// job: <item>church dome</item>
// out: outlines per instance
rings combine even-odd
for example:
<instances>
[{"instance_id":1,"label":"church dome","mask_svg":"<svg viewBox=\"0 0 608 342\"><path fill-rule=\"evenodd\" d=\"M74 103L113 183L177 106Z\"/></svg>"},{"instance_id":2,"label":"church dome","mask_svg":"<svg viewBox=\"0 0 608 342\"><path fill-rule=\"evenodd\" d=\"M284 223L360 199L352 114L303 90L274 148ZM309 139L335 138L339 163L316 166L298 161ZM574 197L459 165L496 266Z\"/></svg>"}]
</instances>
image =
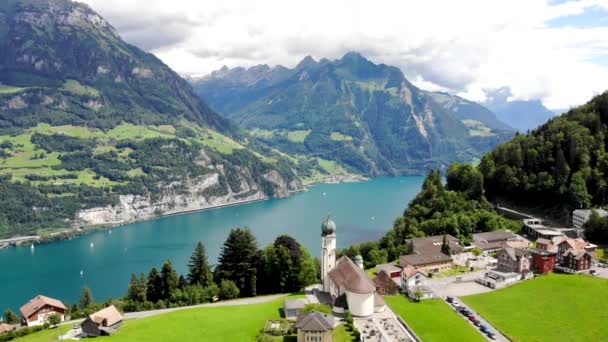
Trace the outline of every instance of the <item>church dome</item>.
<instances>
[{"instance_id":1,"label":"church dome","mask_svg":"<svg viewBox=\"0 0 608 342\"><path fill-rule=\"evenodd\" d=\"M324 220L324 221L321 226L322 230L322 236L325 236L335 234L336 230L336 226L334 222L331 220L329 216Z\"/></svg>"}]
</instances>

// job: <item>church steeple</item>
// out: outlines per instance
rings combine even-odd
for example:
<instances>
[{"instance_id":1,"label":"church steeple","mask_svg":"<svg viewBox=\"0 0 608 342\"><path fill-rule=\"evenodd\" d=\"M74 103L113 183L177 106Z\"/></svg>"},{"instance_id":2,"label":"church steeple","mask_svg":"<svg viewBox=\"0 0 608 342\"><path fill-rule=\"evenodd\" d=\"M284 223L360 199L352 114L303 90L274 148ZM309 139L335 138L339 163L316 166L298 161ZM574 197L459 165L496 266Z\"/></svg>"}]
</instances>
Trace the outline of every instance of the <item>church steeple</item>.
<instances>
[{"instance_id":1,"label":"church steeple","mask_svg":"<svg viewBox=\"0 0 608 342\"><path fill-rule=\"evenodd\" d=\"M328 275L329 271L335 266L336 262L336 225L328 215L321 226L321 279L324 292L330 292L330 283Z\"/></svg>"}]
</instances>

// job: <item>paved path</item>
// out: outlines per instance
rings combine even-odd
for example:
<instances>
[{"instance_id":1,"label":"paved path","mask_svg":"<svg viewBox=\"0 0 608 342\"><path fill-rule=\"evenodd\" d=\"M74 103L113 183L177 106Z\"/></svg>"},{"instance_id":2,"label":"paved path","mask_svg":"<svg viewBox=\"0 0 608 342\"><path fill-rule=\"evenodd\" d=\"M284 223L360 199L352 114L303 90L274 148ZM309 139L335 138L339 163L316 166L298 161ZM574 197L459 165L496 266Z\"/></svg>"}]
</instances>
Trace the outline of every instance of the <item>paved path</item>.
<instances>
[{"instance_id":1,"label":"paved path","mask_svg":"<svg viewBox=\"0 0 608 342\"><path fill-rule=\"evenodd\" d=\"M496 334L496 339L493 341L506 342L510 342L510 340L506 337L497 329L493 326L480 315L471 308L461 301L459 297L454 297L457 302L462 306L463 306L473 313L473 315L479 319L481 323L489 327L490 330ZM464 319L482 334L488 340L492 341L487 335L482 333L469 319L462 315L463 314L457 313Z\"/></svg>"},{"instance_id":2,"label":"paved path","mask_svg":"<svg viewBox=\"0 0 608 342\"><path fill-rule=\"evenodd\" d=\"M287 296L287 294L278 294L274 295L262 296L226 301L224 301L181 307L137 312L124 313L124 320L133 319L137 319L149 317L171 312L190 309L194 308L213 307L229 306L246 305L264 303L276 300L283 297ZM59 325L77 324L81 323L84 319L78 319L64 322Z\"/></svg>"}]
</instances>

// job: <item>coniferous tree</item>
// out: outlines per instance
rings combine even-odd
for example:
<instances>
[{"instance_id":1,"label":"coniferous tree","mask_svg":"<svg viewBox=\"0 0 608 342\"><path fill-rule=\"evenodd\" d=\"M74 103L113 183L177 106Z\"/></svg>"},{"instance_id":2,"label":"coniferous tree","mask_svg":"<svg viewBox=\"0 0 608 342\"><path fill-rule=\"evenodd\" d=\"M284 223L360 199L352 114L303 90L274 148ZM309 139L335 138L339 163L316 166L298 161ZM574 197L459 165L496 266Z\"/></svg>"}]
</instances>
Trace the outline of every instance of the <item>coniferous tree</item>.
<instances>
[{"instance_id":1,"label":"coniferous tree","mask_svg":"<svg viewBox=\"0 0 608 342\"><path fill-rule=\"evenodd\" d=\"M18 316L15 312L10 309L7 309L5 312L4 316L7 324L16 324L20 322L20 320Z\"/></svg>"},{"instance_id":2,"label":"coniferous tree","mask_svg":"<svg viewBox=\"0 0 608 342\"><path fill-rule=\"evenodd\" d=\"M142 273L139 279L134 272L131 276L131 278L128 290L127 299L135 302L142 303L146 301L147 293L147 282L144 274Z\"/></svg>"},{"instance_id":3,"label":"coniferous tree","mask_svg":"<svg viewBox=\"0 0 608 342\"><path fill-rule=\"evenodd\" d=\"M249 228L236 228L231 231L222 248L220 255L216 274L218 281L225 280L231 280L236 284L240 291L240 296L255 296L257 284L257 273L260 261L260 255L258 251L257 241Z\"/></svg>"},{"instance_id":4,"label":"coniferous tree","mask_svg":"<svg viewBox=\"0 0 608 342\"><path fill-rule=\"evenodd\" d=\"M161 296L162 299L168 299L174 291L178 288L179 282L179 277L177 273L174 269L170 260L167 260L163 265L161 272L162 285Z\"/></svg>"},{"instance_id":5,"label":"coniferous tree","mask_svg":"<svg viewBox=\"0 0 608 342\"><path fill-rule=\"evenodd\" d=\"M156 267L153 267L150 272L148 277L147 286L147 300L151 301L151 302L155 303L162 298L162 294L163 284L161 277Z\"/></svg>"},{"instance_id":6,"label":"coniferous tree","mask_svg":"<svg viewBox=\"0 0 608 342\"><path fill-rule=\"evenodd\" d=\"M94 300L91 289L85 286L82 289L81 297L79 301L80 305L81 308L84 309L89 308L94 302Z\"/></svg>"},{"instance_id":7,"label":"coniferous tree","mask_svg":"<svg viewBox=\"0 0 608 342\"><path fill-rule=\"evenodd\" d=\"M188 276L188 281L191 285L198 284L204 287L209 285L212 281L212 274L208 262L205 248L200 240L197 244L188 264L189 271Z\"/></svg>"}]
</instances>

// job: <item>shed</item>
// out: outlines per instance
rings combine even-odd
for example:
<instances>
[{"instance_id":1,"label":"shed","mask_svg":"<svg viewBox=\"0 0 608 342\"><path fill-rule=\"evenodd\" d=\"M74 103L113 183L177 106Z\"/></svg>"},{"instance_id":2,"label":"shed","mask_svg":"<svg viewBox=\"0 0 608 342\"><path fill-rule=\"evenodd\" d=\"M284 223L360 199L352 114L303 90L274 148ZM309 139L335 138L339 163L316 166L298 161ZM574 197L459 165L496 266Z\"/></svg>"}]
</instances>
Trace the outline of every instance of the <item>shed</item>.
<instances>
[{"instance_id":1,"label":"shed","mask_svg":"<svg viewBox=\"0 0 608 342\"><path fill-rule=\"evenodd\" d=\"M85 337L94 337L102 335L111 335L122 325L123 317L118 311L114 305L112 305L88 316L82 324L82 335Z\"/></svg>"}]
</instances>

